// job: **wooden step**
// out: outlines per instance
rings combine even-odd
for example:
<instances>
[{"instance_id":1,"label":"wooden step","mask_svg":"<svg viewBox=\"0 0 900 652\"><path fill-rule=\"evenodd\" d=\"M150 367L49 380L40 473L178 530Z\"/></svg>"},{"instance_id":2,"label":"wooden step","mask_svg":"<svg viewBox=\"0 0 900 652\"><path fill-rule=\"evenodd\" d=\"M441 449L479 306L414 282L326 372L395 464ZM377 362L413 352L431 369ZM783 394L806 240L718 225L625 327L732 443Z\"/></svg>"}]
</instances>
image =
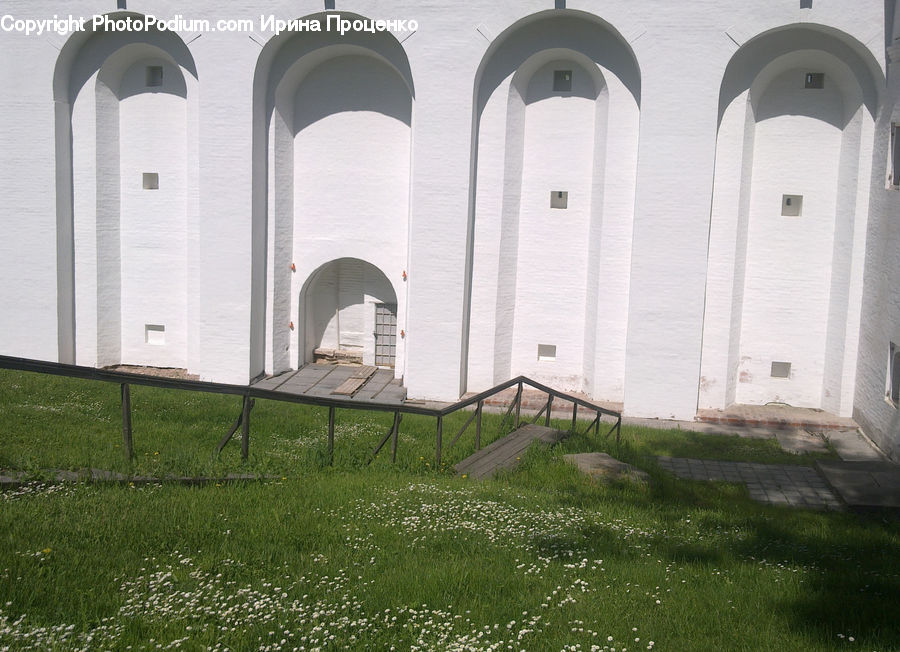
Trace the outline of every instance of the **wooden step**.
<instances>
[{"instance_id":1,"label":"wooden step","mask_svg":"<svg viewBox=\"0 0 900 652\"><path fill-rule=\"evenodd\" d=\"M498 440L455 465L455 470L460 474L464 474L473 478L482 478L489 477L500 470L513 468L520 463L521 457L532 443L536 441L547 444L552 446L569 433L533 424L528 424L517 429L505 437Z\"/></svg>"}]
</instances>

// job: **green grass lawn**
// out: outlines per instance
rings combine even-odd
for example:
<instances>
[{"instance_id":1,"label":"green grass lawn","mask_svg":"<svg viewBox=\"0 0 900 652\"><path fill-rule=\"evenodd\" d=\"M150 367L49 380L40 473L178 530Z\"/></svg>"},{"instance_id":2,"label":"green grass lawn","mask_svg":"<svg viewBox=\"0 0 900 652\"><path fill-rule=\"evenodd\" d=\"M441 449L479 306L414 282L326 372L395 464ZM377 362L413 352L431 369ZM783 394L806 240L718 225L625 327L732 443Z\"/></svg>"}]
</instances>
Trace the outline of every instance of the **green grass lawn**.
<instances>
[{"instance_id":1,"label":"green grass lawn","mask_svg":"<svg viewBox=\"0 0 900 652\"><path fill-rule=\"evenodd\" d=\"M481 483L455 477L450 466L473 451L472 431L444 454L445 469L434 469L434 418L404 418L397 463L390 464L388 449L369 465L370 451L390 427L390 415L339 410L334 465L327 465L325 410L259 400L253 410L250 459L241 464L236 440L215 460L211 451L240 411L239 398L133 387L135 460L128 463L122 456L117 386L14 372L0 372L0 469L25 470L38 478L48 469L100 468L149 475L261 473L272 480L190 487L173 484L139 486L90 484L29 486L0 493L0 649L216 649L623 650L900 650L900 527L895 519L764 507L749 500L742 485L682 482L658 469L654 454L803 464L811 458L783 453L772 442L623 427L622 444L589 436L574 436L553 449L530 449L520 469ZM563 462L562 453L603 449L648 471L650 484L599 484ZM485 415L486 442L501 435L498 416ZM445 422L444 439L448 444L467 414Z\"/></svg>"}]
</instances>

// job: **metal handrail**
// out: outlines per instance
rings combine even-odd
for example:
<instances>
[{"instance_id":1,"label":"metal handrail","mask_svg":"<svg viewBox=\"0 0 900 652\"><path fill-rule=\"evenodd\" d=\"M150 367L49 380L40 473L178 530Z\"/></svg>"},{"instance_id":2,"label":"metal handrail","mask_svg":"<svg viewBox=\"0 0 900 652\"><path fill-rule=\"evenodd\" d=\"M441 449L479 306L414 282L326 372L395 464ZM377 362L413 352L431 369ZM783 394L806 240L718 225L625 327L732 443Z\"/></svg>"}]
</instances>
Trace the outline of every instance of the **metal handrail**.
<instances>
[{"instance_id":1,"label":"metal handrail","mask_svg":"<svg viewBox=\"0 0 900 652\"><path fill-rule=\"evenodd\" d=\"M394 424L390 432L374 451L373 458L389 438L393 438L392 459L396 458L396 445L401 413L431 416L437 418L436 465L441 466L443 417L476 403L476 449L480 447L481 412L485 400L513 386L518 386L517 395L506 416L516 407L515 425L518 426L523 386L527 385L548 394L548 408L554 397L573 403L573 432L579 406L595 412L597 416L588 429L595 426L599 435L600 415L615 417L617 421L612 427L618 431L621 425L621 414L542 384L524 376L519 376L443 408L429 408L406 403L392 404L286 393L247 385L241 385L155 376L25 358L0 355L0 368L41 373L120 384L122 392L123 432L126 456L131 459L133 452L129 385L136 385L239 396L243 398L242 413L230 431L217 447L217 452L221 450L238 428L242 427L242 458L247 459L249 443L249 414L255 398L319 406L329 408L329 456L333 452L334 430L334 413L337 408L394 412ZM451 444L455 443L472 422L470 417ZM549 410L545 421L549 424L550 415Z\"/></svg>"},{"instance_id":2,"label":"metal handrail","mask_svg":"<svg viewBox=\"0 0 900 652\"><path fill-rule=\"evenodd\" d=\"M480 449L480 415L484 401L494 395L514 386L518 387L515 399L508 409L504 421L508 418L514 407L516 411L515 428L519 425L523 385L527 385L547 394L548 398L546 405L540 410L534 420L535 423L546 412L545 425L549 426L551 415L551 407L554 397L573 404L571 433L575 432L578 408L582 407L595 412L597 416L586 429L585 433L594 428L599 436L600 415L615 417L616 421L607 433L607 437L615 429L618 443L621 430L621 413L600 406L585 400L557 390L524 376L519 376L439 410L442 416L439 418L436 456L438 467L441 459L441 424L442 417L477 403L476 414L476 450ZM474 419L470 418L460 429L450 444L450 448L456 443Z\"/></svg>"}]
</instances>

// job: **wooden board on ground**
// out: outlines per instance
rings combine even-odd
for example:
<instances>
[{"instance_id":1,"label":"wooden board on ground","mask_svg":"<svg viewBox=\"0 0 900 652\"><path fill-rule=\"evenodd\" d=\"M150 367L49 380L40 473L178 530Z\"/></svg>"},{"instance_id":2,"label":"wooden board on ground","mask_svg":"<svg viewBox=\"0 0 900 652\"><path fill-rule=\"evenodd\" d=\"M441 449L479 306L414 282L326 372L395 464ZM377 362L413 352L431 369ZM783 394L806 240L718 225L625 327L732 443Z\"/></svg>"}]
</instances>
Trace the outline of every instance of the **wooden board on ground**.
<instances>
[{"instance_id":1,"label":"wooden board on ground","mask_svg":"<svg viewBox=\"0 0 900 652\"><path fill-rule=\"evenodd\" d=\"M350 377L353 378L362 378L367 379L373 375L378 369L376 366L367 366L363 365L365 366L354 367Z\"/></svg>"},{"instance_id":2,"label":"wooden board on ground","mask_svg":"<svg viewBox=\"0 0 900 652\"><path fill-rule=\"evenodd\" d=\"M351 396L357 392L369 379L375 372L378 368L370 366L363 366L353 370L348 378L342 382L339 386L332 391L332 394Z\"/></svg>"},{"instance_id":3,"label":"wooden board on ground","mask_svg":"<svg viewBox=\"0 0 900 652\"><path fill-rule=\"evenodd\" d=\"M519 464L521 457L531 444L536 441L550 445L555 444L569 433L533 424L529 424L519 428L503 438L496 441L457 464L454 468L458 473L474 478L482 478L489 477L500 470L513 468Z\"/></svg>"}]
</instances>

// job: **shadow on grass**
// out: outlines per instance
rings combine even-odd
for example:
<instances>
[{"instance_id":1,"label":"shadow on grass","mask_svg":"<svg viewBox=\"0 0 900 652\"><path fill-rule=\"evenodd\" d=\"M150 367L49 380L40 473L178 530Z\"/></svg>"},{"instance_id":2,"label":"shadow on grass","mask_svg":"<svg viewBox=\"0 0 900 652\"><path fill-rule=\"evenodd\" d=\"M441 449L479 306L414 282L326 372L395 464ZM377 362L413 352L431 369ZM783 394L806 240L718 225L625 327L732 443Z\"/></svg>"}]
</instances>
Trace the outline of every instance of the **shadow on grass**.
<instances>
[{"instance_id":1,"label":"shadow on grass","mask_svg":"<svg viewBox=\"0 0 900 652\"><path fill-rule=\"evenodd\" d=\"M553 450L534 446L523 458L519 471L500 476L495 482L529 490L554 504L633 515L635 521L652 521L660 535L634 534L642 548L634 547L622 531L607 527L574 528L564 536L533 538L538 554L550 555L577 542L606 557L617 556L627 561L641 553L698 568L733 562L750 568L761 560L801 565L809 569L800 594L772 601L772 607L790 627L803 631L824 647L834 646L837 633L854 635L858 645L881 649L900 648L900 620L895 616L900 599L900 527L896 521L850 514L814 513L761 506L751 502L742 486L681 481L659 469L654 456L663 455L777 463L811 463L813 457L784 454L773 440L743 440L735 437L625 428L620 446L613 438L572 437ZM326 444L327 410L259 401L252 415L250 461L241 465L237 439L213 462L211 451L237 415L240 402L233 398L139 388L134 391L136 462L122 462L119 396L116 386L23 374L0 374L0 403L6 412L7 425L0 465L16 468L79 468L87 466L144 473L241 470L274 471L331 479L330 474L350 473L364 482L389 467L399 486L419 476L453 484L451 466L474 451L474 428L469 429L452 449L448 445L469 415L462 412L444 421L444 468L434 469L435 419L408 417L402 422L397 464L390 466L390 444L370 466L371 451L389 429L392 415L339 411L333 469L329 470ZM560 459L561 453L601 450L647 471L652 479L646 487L623 482L606 485L586 477ZM498 415L485 415L483 446L505 434ZM706 539L691 536L697 525L704 532L727 533ZM687 513L695 525L685 526ZM726 536L737 529L741 536Z\"/></svg>"},{"instance_id":2,"label":"shadow on grass","mask_svg":"<svg viewBox=\"0 0 900 652\"><path fill-rule=\"evenodd\" d=\"M593 508L602 513L606 505L633 512L651 512L665 535L645 536L641 554L700 568L721 567L736 563L750 568L762 564L806 568L802 589L794 597L773 599L773 607L784 622L829 648L842 641L837 635L854 636L856 644L877 649L900 649L900 619L896 618L900 597L900 525L896 513L866 514L809 511L760 505L749 498L744 485L681 480L661 469L646 451L625 442L617 449L614 442L571 439L560 451L531 448L518 473L505 474L500 480L515 487L535 489L552 487L553 501L561 507ZM609 527L582 527L561 538L536 536L533 543L545 556L576 542L590 546L587 552L606 558L634 559L635 551L630 538ZM645 470L652 478L647 486L626 481L607 483L585 476L561 459L562 453L606 448L611 455ZM700 532L724 534L694 541L684 527L686 513Z\"/></svg>"}]
</instances>

